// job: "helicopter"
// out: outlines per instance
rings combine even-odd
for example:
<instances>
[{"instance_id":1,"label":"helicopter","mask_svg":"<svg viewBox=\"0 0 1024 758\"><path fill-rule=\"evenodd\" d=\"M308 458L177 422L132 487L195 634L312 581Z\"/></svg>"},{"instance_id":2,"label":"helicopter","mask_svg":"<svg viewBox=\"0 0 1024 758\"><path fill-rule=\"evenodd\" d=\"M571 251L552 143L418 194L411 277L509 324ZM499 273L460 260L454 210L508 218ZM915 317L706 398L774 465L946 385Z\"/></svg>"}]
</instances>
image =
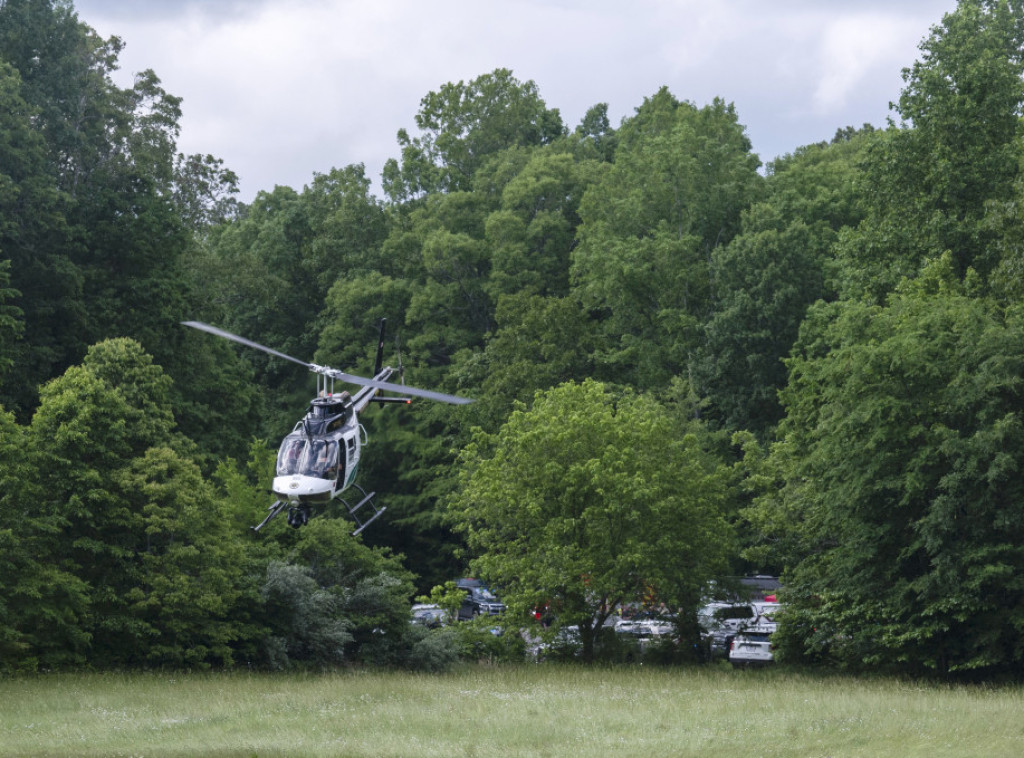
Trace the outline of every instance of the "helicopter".
<instances>
[{"instance_id":1,"label":"helicopter","mask_svg":"<svg viewBox=\"0 0 1024 758\"><path fill-rule=\"evenodd\" d=\"M369 379L317 364L306 362L214 326L196 321L183 321L182 324L247 346L304 366L317 375L317 395L310 401L306 414L282 441L278 453L272 491L276 499L269 507L267 516L251 530L258 532L284 510L288 509L288 524L295 529L305 525L317 507L336 499L343 504L357 526L352 535L358 535L387 509L376 504L374 492L368 493L355 481L362 448L367 442L367 435L357 416L371 403L411 403L410 395L456 405L471 403L472 399L389 382L396 369L382 365L386 319L381 319L373 379ZM357 385L361 388L353 394L346 390L335 393L335 381ZM399 396L377 394L382 390L403 393ZM357 493L358 501L353 504L354 496L344 497L345 492Z\"/></svg>"}]
</instances>

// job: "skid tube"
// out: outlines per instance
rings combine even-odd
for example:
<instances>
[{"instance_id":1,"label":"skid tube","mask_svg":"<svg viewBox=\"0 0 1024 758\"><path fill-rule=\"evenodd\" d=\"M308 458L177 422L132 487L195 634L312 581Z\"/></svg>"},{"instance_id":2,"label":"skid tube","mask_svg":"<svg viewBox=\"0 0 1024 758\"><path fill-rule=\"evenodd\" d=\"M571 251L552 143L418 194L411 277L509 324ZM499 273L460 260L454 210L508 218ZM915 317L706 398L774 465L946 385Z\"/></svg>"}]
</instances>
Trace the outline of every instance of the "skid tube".
<instances>
[{"instance_id":1,"label":"skid tube","mask_svg":"<svg viewBox=\"0 0 1024 758\"><path fill-rule=\"evenodd\" d=\"M268 507L269 513L264 520L257 525L249 528L255 533L258 533L263 527L286 508L290 504L286 501L277 500Z\"/></svg>"},{"instance_id":2,"label":"skid tube","mask_svg":"<svg viewBox=\"0 0 1024 758\"><path fill-rule=\"evenodd\" d=\"M375 492L367 493L357 484L352 483L351 487L358 491L362 497L354 506L349 504L346 500L340 499L357 525L357 527L352 533L353 537L359 534L385 511L387 507L378 507L374 501ZM360 508L368 504L373 509L373 513L365 520L361 519L357 512Z\"/></svg>"}]
</instances>

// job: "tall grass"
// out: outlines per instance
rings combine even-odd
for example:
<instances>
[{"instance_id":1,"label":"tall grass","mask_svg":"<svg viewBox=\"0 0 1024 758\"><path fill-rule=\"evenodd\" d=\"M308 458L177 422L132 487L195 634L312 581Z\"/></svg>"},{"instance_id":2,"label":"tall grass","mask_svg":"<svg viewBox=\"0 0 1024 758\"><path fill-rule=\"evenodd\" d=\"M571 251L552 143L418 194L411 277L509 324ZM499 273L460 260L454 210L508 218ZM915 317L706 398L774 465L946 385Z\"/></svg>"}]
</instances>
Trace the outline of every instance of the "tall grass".
<instances>
[{"instance_id":1,"label":"tall grass","mask_svg":"<svg viewBox=\"0 0 1024 758\"><path fill-rule=\"evenodd\" d=\"M358 671L320 675L195 674L59 675L0 680L0 756L445 756L785 756L1016 757L1024 755L1024 691L1020 688L949 687L880 680L802 676L779 670L745 672L720 669L585 668L546 665L499 668L469 667L442 676Z\"/></svg>"}]
</instances>

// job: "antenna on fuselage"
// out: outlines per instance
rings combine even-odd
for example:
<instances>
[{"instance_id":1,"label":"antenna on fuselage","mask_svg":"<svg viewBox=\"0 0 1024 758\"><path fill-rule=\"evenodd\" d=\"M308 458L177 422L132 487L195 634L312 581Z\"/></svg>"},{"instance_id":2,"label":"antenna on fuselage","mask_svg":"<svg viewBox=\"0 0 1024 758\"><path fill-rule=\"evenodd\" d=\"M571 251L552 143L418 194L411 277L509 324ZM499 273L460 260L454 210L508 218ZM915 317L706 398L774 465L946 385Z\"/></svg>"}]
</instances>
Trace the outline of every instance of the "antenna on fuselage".
<instances>
[{"instance_id":1,"label":"antenna on fuselage","mask_svg":"<svg viewBox=\"0 0 1024 758\"><path fill-rule=\"evenodd\" d=\"M379 325L379 338L373 376L377 376L381 372L383 365L383 356L385 336L387 318L381 318Z\"/></svg>"}]
</instances>

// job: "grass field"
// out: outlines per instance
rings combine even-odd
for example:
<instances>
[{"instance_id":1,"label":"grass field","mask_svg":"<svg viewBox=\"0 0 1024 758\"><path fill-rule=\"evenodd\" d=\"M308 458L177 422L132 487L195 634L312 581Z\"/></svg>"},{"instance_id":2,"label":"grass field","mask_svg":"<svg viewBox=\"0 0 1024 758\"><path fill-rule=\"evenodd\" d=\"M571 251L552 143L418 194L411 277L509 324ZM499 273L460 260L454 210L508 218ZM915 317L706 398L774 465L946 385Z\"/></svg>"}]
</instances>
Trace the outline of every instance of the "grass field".
<instances>
[{"instance_id":1,"label":"grass field","mask_svg":"<svg viewBox=\"0 0 1024 758\"><path fill-rule=\"evenodd\" d=\"M58 675L0 680L0 756L445 756L711 756L717 758L772 756L954 757L1017 758L1024 754L1024 688L949 687L895 681L816 677L771 670L604 668L525 666L511 667L467 667L442 676L358 671L319 675L198 674Z\"/></svg>"}]
</instances>

